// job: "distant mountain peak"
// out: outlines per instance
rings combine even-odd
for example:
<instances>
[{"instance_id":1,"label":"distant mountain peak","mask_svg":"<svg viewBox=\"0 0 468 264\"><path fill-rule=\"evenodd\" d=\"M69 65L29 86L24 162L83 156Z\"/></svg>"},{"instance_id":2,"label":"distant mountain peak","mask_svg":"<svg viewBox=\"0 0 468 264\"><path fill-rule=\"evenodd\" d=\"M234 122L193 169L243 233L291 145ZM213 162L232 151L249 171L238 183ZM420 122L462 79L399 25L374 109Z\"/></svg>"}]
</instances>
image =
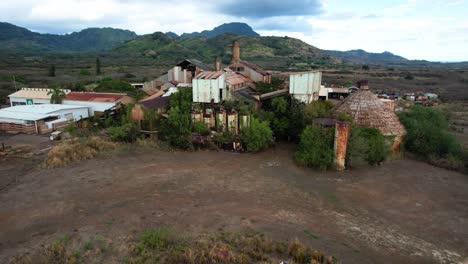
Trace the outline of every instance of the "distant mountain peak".
<instances>
[{"instance_id":1,"label":"distant mountain peak","mask_svg":"<svg viewBox=\"0 0 468 264\"><path fill-rule=\"evenodd\" d=\"M182 37L195 37L199 36L204 37L211 38L227 33L245 36L250 36L257 37L261 36L251 28L248 24L240 22L232 22L230 23L225 23L221 25L216 27L212 30L205 30L201 32L186 33L182 34L181 38Z\"/></svg>"}]
</instances>

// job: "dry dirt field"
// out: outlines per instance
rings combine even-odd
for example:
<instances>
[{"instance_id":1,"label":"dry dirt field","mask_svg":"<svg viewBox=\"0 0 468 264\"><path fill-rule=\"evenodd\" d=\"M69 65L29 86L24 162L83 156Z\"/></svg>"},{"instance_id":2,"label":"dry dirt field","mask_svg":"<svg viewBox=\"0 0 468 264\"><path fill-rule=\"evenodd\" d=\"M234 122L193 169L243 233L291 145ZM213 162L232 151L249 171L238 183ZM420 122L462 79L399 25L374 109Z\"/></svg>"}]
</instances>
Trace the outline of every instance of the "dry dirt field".
<instances>
[{"instance_id":1,"label":"dry dirt field","mask_svg":"<svg viewBox=\"0 0 468 264\"><path fill-rule=\"evenodd\" d=\"M292 161L293 145L279 144L276 148L255 155L224 152L126 152L83 162L66 168L46 170L33 167L14 185L0 190L0 263L8 262L11 256L34 250L68 234L83 242L96 235L109 241L109 248L104 263L121 263L124 246L128 239L146 228L169 225L180 231L194 234L208 232L255 230L278 239L298 238L310 245L337 257L341 263L468 263L468 176L409 160L391 161L382 166L342 172L320 172L296 166ZM9 158L0 162L2 177L19 169L22 160Z\"/></svg>"}]
</instances>

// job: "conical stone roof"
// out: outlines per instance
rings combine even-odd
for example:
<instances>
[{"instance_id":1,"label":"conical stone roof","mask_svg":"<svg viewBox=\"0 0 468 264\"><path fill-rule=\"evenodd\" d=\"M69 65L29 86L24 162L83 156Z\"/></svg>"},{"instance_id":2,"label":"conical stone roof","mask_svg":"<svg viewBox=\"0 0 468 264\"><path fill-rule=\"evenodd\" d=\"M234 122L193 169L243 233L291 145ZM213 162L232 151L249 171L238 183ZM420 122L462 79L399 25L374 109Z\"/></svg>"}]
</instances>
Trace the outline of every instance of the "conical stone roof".
<instances>
[{"instance_id":1,"label":"conical stone roof","mask_svg":"<svg viewBox=\"0 0 468 264\"><path fill-rule=\"evenodd\" d=\"M338 113L345 113L349 115L353 118L356 125L366 127L379 129L384 136L402 136L405 134L405 130L394 111L387 106L375 95L367 88L361 88L348 97L336 107L335 112Z\"/></svg>"}]
</instances>

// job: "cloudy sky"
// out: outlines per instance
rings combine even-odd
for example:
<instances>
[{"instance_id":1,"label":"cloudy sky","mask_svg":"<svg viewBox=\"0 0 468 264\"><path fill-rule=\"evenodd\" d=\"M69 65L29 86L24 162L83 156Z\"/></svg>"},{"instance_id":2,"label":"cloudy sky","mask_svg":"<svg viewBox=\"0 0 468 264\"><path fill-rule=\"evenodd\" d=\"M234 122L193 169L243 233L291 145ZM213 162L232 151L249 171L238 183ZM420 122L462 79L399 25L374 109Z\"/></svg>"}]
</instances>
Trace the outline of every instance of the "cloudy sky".
<instances>
[{"instance_id":1,"label":"cloudy sky","mask_svg":"<svg viewBox=\"0 0 468 264\"><path fill-rule=\"evenodd\" d=\"M305 0L301 1L255 0L217 0L191 1L169 0L1 0L0 5L0 21L9 22L38 32L64 34L90 27L112 27L132 30L139 34L151 33L157 31L172 31L178 34L209 29L226 22L246 22L262 35L290 36L299 38L322 49L346 50L355 49L362 49L373 52L388 51L412 59L423 59L437 61L468 61L468 0L358 0L354 1L338 0Z\"/></svg>"}]
</instances>

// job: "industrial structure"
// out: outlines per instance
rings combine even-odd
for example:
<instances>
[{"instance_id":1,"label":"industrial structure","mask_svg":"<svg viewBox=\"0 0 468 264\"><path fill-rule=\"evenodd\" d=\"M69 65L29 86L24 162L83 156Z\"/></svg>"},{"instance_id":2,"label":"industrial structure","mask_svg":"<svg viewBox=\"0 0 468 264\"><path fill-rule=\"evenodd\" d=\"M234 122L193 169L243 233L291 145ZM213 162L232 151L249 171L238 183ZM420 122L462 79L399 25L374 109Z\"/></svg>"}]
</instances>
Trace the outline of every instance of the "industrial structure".
<instances>
[{"instance_id":1,"label":"industrial structure","mask_svg":"<svg viewBox=\"0 0 468 264\"><path fill-rule=\"evenodd\" d=\"M11 133L40 134L48 133L60 127L66 126L71 121L77 121L89 117L88 112L89 110L87 106L77 106L58 104L38 104L34 105L19 105L2 109L0 109L0 130Z\"/></svg>"},{"instance_id":2,"label":"industrial structure","mask_svg":"<svg viewBox=\"0 0 468 264\"><path fill-rule=\"evenodd\" d=\"M337 106L335 111L338 113L345 113L352 117L355 125L378 129L385 136L393 138L392 150L398 150L403 138L406 132L403 125L400 122L391 105L386 104L370 91L368 81L361 81L358 85L359 89L343 101Z\"/></svg>"}]
</instances>

